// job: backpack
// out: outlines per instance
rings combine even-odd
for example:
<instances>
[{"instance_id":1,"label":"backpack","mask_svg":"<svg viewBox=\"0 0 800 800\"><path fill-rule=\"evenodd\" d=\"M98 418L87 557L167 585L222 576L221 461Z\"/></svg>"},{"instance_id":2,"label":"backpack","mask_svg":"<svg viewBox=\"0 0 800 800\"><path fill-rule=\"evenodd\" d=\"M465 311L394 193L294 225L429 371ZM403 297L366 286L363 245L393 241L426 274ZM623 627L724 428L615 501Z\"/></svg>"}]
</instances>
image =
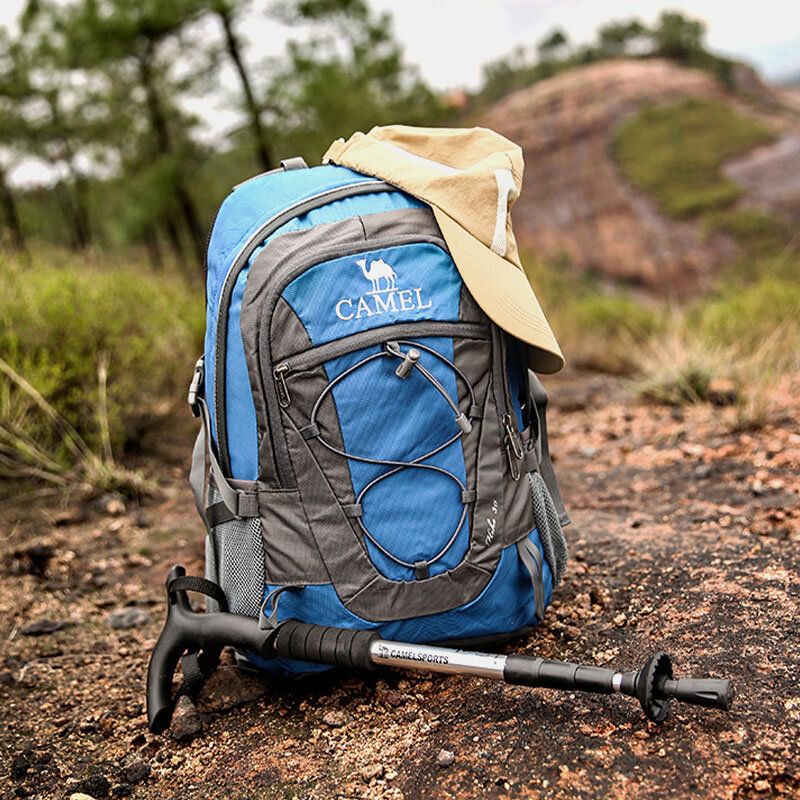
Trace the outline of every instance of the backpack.
<instances>
[{"instance_id":1,"label":"backpack","mask_svg":"<svg viewBox=\"0 0 800 800\"><path fill-rule=\"evenodd\" d=\"M310 168L299 158L236 186L216 213L207 248L207 323L204 354L196 366L188 401L202 423L192 458L191 485L206 529L205 578L221 587L231 612L274 622L289 618L320 625L379 631L382 637L412 642L473 644L505 641L539 623L565 570L567 548L562 527L568 523L549 456L545 413L548 395L526 364L522 344L491 322L463 284L429 206L388 183L333 164ZM274 673L295 674L328 668L286 659L265 660L249 654L248 664Z\"/></svg>"}]
</instances>

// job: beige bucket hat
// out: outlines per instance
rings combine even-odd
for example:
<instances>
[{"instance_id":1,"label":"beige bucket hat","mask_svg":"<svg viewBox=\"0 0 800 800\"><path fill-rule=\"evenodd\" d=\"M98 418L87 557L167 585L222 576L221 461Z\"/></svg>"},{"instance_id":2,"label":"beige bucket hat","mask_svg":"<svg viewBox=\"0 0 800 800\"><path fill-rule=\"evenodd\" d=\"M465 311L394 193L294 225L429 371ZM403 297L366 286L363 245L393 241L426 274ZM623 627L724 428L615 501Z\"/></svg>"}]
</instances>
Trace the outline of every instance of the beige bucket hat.
<instances>
[{"instance_id":1,"label":"beige bucket hat","mask_svg":"<svg viewBox=\"0 0 800 800\"><path fill-rule=\"evenodd\" d=\"M522 267L512 228L510 210L520 193L524 164L521 148L503 136L484 128L461 129L427 128L394 125L374 128L366 134L357 132L346 141L340 138L331 145L323 159L388 181L431 206L454 261L468 289L489 318L506 331L528 345L530 368L542 373L555 373L563 367L564 359L555 337Z\"/></svg>"}]
</instances>

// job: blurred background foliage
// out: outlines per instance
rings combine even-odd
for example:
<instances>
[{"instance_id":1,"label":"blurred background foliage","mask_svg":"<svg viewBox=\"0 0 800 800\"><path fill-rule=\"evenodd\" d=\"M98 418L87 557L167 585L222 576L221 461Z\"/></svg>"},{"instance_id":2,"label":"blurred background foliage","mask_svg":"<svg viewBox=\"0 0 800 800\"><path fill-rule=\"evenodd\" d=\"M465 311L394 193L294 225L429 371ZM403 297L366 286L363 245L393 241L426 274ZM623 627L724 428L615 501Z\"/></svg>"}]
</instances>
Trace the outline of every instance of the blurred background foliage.
<instances>
[{"instance_id":1,"label":"blurred background foliage","mask_svg":"<svg viewBox=\"0 0 800 800\"><path fill-rule=\"evenodd\" d=\"M13 34L0 29L0 373L0 474L62 485L66 476L93 481L70 441L76 437L110 469L156 417L170 411L169 398L181 398L204 328L202 274L207 231L217 206L233 185L293 154L315 164L333 139L380 124L474 125L488 106L516 90L602 60L664 58L711 74L725 91L734 91L736 62L707 51L702 22L667 11L651 27L634 18L602 25L592 43L574 44L561 29L484 67L482 86L472 92L435 93L405 59L388 15L376 13L366 0L282 0L257 8L290 31L282 56L253 61L240 29L257 5L246 0L29 0ZM530 276L572 365L635 376L642 393L668 403L704 400L714 379L734 380L743 406L738 425L763 424L770 412L765 401L752 413L744 408L750 386L767 393L776 370L795 369L800 342L800 272L792 226L772 213L736 205L741 189L720 170L724 160L775 138L772 129L718 101L691 99L647 107L621 121L609 146L622 175L670 217L699 221L708 237L722 232L740 245L714 288L680 307L575 273L565 261L527 257ZM198 106L209 93L224 89L241 122L216 142L204 137ZM25 158L47 164L54 180L41 186L14 186L6 176ZM219 87L221 66L231 68L234 84Z\"/></svg>"}]
</instances>

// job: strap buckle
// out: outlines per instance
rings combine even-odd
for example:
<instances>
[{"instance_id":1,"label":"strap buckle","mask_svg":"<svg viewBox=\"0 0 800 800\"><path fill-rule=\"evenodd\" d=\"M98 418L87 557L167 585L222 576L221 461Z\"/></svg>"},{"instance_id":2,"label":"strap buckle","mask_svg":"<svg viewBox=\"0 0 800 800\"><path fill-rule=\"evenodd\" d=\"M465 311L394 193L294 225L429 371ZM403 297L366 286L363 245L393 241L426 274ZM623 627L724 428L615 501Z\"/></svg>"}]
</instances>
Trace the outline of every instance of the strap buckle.
<instances>
[{"instance_id":1,"label":"strap buckle","mask_svg":"<svg viewBox=\"0 0 800 800\"><path fill-rule=\"evenodd\" d=\"M194 417L199 417L201 412L199 400L203 392L204 384L204 356L201 356L196 362L192 379L189 387L187 401Z\"/></svg>"}]
</instances>

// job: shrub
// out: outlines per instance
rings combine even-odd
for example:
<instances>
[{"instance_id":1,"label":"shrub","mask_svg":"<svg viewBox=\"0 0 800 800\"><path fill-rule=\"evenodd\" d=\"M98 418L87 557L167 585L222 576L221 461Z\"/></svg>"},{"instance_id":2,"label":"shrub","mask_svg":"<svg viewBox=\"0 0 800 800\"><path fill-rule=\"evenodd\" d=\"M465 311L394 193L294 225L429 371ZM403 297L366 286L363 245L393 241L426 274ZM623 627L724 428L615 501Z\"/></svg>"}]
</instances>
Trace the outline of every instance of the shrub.
<instances>
[{"instance_id":1,"label":"shrub","mask_svg":"<svg viewBox=\"0 0 800 800\"><path fill-rule=\"evenodd\" d=\"M733 284L724 286L714 295L690 311L691 322L705 332L714 342L727 343L749 340L754 343L767 338L779 327L783 332L783 345L787 351L800 352L800 282L767 274L760 280L750 285L740 286ZM795 266L800 272L800 264Z\"/></svg>"},{"instance_id":2,"label":"shrub","mask_svg":"<svg viewBox=\"0 0 800 800\"><path fill-rule=\"evenodd\" d=\"M676 404L708 400L714 383L731 387L736 407L732 427L738 429L758 427L766 423L778 408L776 387L785 376L796 374L800 366L800 283L766 274L760 281L744 286L732 284L722 287L715 296L703 299L688 309L672 311L664 328L642 342L631 341L631 354L636 368L638 389L643 396L663 402Z\"/></svg>"},{"instance_id":3,"label":"shrub","mask_svg":"<svg viewBox=\"0 0 800 800\"><path fill-rule=\"evenodd\" d=\"M0 374L0 426L27 439L64 466L75 461L60 426L52 421L58 417L92 450L110 452L130 444L148 426L162 399L176 396L190 376L192 363L201 346L202 294L199 289L190 290L176 278L133 267L100 269L75 260L55 267L37 261L27 268L0 254L0 279L4 288L0 298L0 357L9 369ZM25 391L12 373L23 379L34 391ZM35 394L54 411L49 416Z\"/></svg>"}]
</instances>

